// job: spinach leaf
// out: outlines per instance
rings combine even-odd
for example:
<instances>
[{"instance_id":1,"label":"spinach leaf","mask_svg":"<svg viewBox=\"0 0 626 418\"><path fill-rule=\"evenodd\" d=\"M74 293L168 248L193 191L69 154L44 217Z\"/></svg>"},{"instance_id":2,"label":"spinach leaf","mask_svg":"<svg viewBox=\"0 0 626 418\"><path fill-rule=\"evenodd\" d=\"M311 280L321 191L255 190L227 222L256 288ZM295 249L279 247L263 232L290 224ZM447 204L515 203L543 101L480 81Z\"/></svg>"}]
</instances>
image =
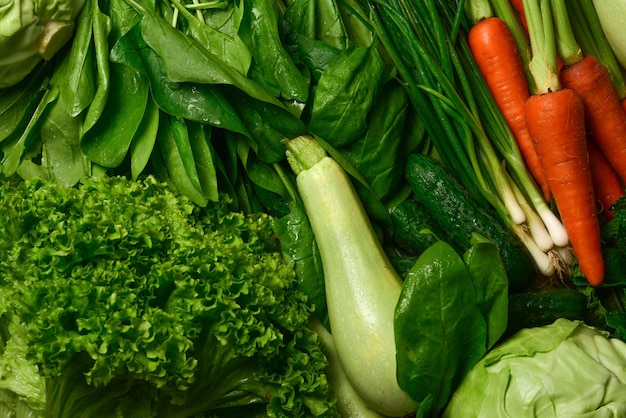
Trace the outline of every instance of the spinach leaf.
<instances>
[{"instance_id":1,"label":"spinach leaf","mask_svg":"<svg viewBox=\"0 0 626 418\"><path fill-rule=\"evenodd\" d=\"M298 282L298 287L307 297L310 305L314 307L314 314L320 321L325 322L327 315L326 298L324 289L324 278L320 255L313 233L303 206L293 202L289 205L291 209L288 215L274 219L273 224L274 229L281 243L281 250L289 262L293 264Z\"/></svg>"},{"instance_id":2,"label":"spinach leaf","mask_svg":"<svg viewBox=\"0 0 626 418\"><path fill-rule=\"evenodd\" d=\"M309 85L307 80L296 66L287 52L284 48L278 32L278 17L277 2L273 0L252 0L245 3L244 21L241 26L240 34L251 50L254 60L250 77L271 91L275 89L274 96L280 96L287 100L292 100L303 103L308 99Z\"/></svg>"},{"instance_id":3,"label":"spinach leaf","mask_svg":"<svg viewBox=\"0 0 626 418\"><path fill-rule=\"evenodd\" d=\"M387 83L379 95L370 113L368 127L364 137L340 149L353 163L357 169L361 172L375 194L380 199L384 199L394 191L403 178L406 156L414 150L403 149L403 142L408 141L415 142L412 135L405 135L405 130L407 126L407 117L410 113L410 105L404 87L394 80Z\"/></svg>"},{"instance_id":4,"label":"spinach leaf","mask_svg":"<svg viewBox=\"0 0 626 418\"><path fill-rule=\"evenodd\" d=\"M387 79L388 75L385 65L374 47L365 48L361 47L348 50L331 63L330 67L321 75L315 94L309 126L311 131L336 147L346 145L362 136L367 130L367 116L379 90Z\"/></svg>"},{"instance_id":5,"label":"spinach leaf","mask_svg":"<svg viewBox=\"0 0 626 418\"><path fill-rule=\"evenodd\" d=\"M211 126L192 122L188 122L189 137L195 163L197 170L202 192L210 201L218 201L219 197L217 174L214 159L214 151L211 145L211 134L213 130Z\"/></svg>"},{"instance_id":6,"label":"spinach leaf","mask_svg":"<svg viewBox=\"0 0 626 418\"><path fill-rule=\"evenodd\" d=\"M93 27L93 7L83 7L76 21L76 29L69 53L69 70L66 78L60 87L60 96L65 104L67 113L72 116L77 116L91 103L95 95L95 61L94 50L92 41Z\"/></svg>"},{"instance_id":7,"label":"spinach leaf","mask_svg":"<svg viewBox=\"0 0 626 418\"><path fill-rule=\"evenodd\" d=\"M218 86L214 85L187 83L176 83L171 81L166 74L163 61L143 40L139 26L135 26L124 35L114 46L111 52L111 61L128 65L145 75L148 79L152 96L155 101L162 110L171 115L198 122L210 124L214 126L248 135L247 129L230 103L224 96Z\"/></svg>"},{"instance_id":8,"label":"spinach leaf","mask_svg":"<svg viewBox=\"0 0 626 418\"><path fill-rule=\"evenodd\" d=\"M89 173L89 164L80 148L80 119L68 114L66 105L60 99L52 104L45 118L42 122L40 131L42 143L42 165L50 172L50 177L69 187L73 186Z\"/></svg>"},{"instance_id":9,"label":"spinach leaf","mask_svg":"<svg viewBox=\"0 0 626 418\"><path fill-rule=\"evenodd\" d=\"M142 35L146 43L163 59L163 63L169 78L175 82L191 82L203 84L226 84L235 86L256 99L281 106L280 102L263 88L229 66L212 53L204 48L153 12L139 5L133 0L128 0L143 13L141 24Z\"/></svg>"},{"instance_id":10,"label":"spinach leaf","mask_svg":"<svg viewBox=\"0 0 626 418\"><path fill-rule=\"evenodd\" d=\"M44 115L50 104L55 102L59 96L59 87L54 85L46 90L36 107L23 132L13 141L4 141L1 145L0 149L4 155L0 164L1 172L7 177L12 175L16 172L22 161L24 155L35 142L40 139L39 128Z\"/></svg>"},{"instance_id":11,"label":"spinach leaf","mask_svg":"<svg viewBox=\"0 0 626 418\"><path fill-rule=\"evenodd\" d=\"M19 134L26 126L31 118L35 109L42 99L49 80L44 77L43 65L39 67L23 80L16 85L6 88L0 90L0 143Z\"/></svg>"},{"instance_id":12,"label":"spinach leaf","mask_svg":"<svg viewBox=\"0 0 626 418\"><path fill-rule=\"evenodd\" d=\"M228 95L250 134L248 138L253 149L261 160L268 163L275 163L285 159L285 148L282 141L287 138L292 138L306 133L306 127L302 121L283 107L273 105L264 101L260 101L250 97L237 90L227 90Z\"/></svg>"},{"instance_id":13,"label":"spinach leaf","mask_svg":"<svg viewBox=\"0 0 626 418\"><path fill-rule=\"evenodd\" d=\"M288 27L293 31L311 40L316 40L338 51L345 51L352 44L344 26L338 4L335 0L296 0L291 3L282 16L283 22L283 27Z\"/></svg>"},{"instance_id":14,"label":"spinach leaf","mask_svg":"<svg viewBox=\"0 0 626 418\"><path fill-rule=\"evenodd\" d=\"M485 346L487 327L481 312L477 307L475 291L468 269L456 251L444 241L439 241L423 252L406 276L394 318L397 358L398 383L414 399L422 404L424 416L436 417L446 404L452 393L472 366L478 362L486 352Z\"/></svg>"},{"instance_id":15,"label":"spinach leaf","mask_svg":"<svg viewBox=\"0 0 626 418\"><path fill-rule=\"evenodd\" d=\"M119 166L127 155L132 139L142 120L148 97L148 83L145 77L129 66L118 64L113 64L109 67L112 82L110 87L107 101L102 113L92 128L83 134L81 147L86 156L94 162L105 167L114 168Z\"/></svg>"},{"instance_id":16,"label":"spinach leaf","mask_svg":"<svg viewBox=\"0 0 626 418\"><path fill-rule=\"evenodd\" d=\"M135 181L146 167L149 161L155 145L158 131L160 112L158 107L151 98L148 98L145 111L141 121L131 141L130 150L130 156L131 176Z\"/></svg>"},{"instance_id":17,"label":"spinach leaf","mask_svg":"<svg viewBox=\"0 0 626 418\"><path fill-rule=\"evenodd\" d=\"M181 121L175 117L165 114L161 115L157 137L158 152L153 152L153 165L156 169L159 177L168 181L175 191L187 197L193 202L201 206L205 206L209 199L204 195L199 185L199 180L197 176L197 172L192 166L194 163L193 154L188 143L186 145L181 138L179 130Z\"/></svg>"},{"instance_id":18,"label":"spinach leaf","mask_svg":"<svg viewBox=\"0 0 626 418\"><path fill-rule=\"evenodd\" d=\"M202 188L200 184L200 179L196 167L193 150L192 151L187 125L184 119L176 117L170 117L169 119L172 136L182 163L185 172L184 176L188 179L195 189L201 192Z\"/></svg>"},{"instance_id":19,"label":"spinach leaf","mask_svg":"<svg viewBox=\"0 0 626 418\"><path fill-rule=\"evenodd\" d=\"M238 34L240 23L241 25L243 7L238 7L234 4L230 4L228 8L228 18L225 20L230 23L228 32L219 30L225 26L215 27L211 25L211 21L204 18L201 20L190 12L189 9L178 0L171 0L177 10L186 20L187 26L184 32L193 39L229 66L243 75L247 74L250 68L252 60L252 54L246 45Z\"/></svg>"},{"instance_id":20,"label":"spinach leaf","mask_svg":"<svg viewBox=\"0 0 626 418\"><path fill-rule=\"evenodd\" d=\"M487 326L487 332L486 349L491 348L500 338L506 330L508 321L508 279L497 248L492 242L476 242L464 253L464 260L469 270L476 296L476 304L485 319Z\"/></svg>"},{"instance_id":21,"label":"spinach leaf","mask_svg":"<svg viewBox=\"0 0 626 418\"><path fill-rule=\"evenodd\" d=\"M95 124L102 114L106 104L109 92L109 49L108 36L111 30L112 23L110 18L100 10L98 0L87 0L83 8L91 8L93 45L95 56L96 75L94 83L96 87L90 104L89 105L82 128L83 132L89 131Z\"/></svg>"}]
</instances>

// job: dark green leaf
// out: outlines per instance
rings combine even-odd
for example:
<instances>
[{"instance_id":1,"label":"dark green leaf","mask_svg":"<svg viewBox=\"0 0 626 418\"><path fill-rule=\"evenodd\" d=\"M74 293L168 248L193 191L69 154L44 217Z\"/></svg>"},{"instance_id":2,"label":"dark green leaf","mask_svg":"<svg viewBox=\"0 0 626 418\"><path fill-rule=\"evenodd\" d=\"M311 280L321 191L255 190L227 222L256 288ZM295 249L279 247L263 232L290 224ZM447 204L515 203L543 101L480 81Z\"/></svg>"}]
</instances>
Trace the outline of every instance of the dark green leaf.
<instances>
[{"instance_id":1,"label":"dark green leaf","mask_svg":"<svg viewBox=\"0 0 626 418\"><path fill-rule=\"evenodd\" d=\"M229 66L244 75L248 73L252 60L252 55L246 45L238 35L241 18L239 15L243 7L234 7L229 8L229 18L226 20L233 26L228 33L222 31L205 21L199 19L177 0L172 0L181 16L185 17L187 24L186 33L201 45Z\"/></svg>"},{"instance_id":2,"label":"dark green leaf","mask_svg":"<svg viewBox=\"0 0 626 418\"><path fill-rule=\"evenodd\" d=\"M88 0L84 7L92 7L93 42L95 57L96 74L95 81L96 88L91 102L88 108L83 126L83 131L87 131L93 127L102 114L106 105L109 92L109 51L108 36L111 30L111 22L110 18L99 10L99 2L96 0Z\"/></svg>"},{"instance_id":3,"label":"dark green leaf","mask_svg":"<svg viewBox=\"0 0 626 418\"><path fill-rule=\"evenodd\" d=\"M377 99L369 117L369 127L364 137L341 149L346 154L368 182L371 188L379 199L384 199L393 192L403 178L406 158L409 154L403 146L406 139L405 132L409 103L404 87L395 81L388 82Z\"/></svg>"},{"instance_id":4,"label":"dark green leaf","mask_svg":"<svg viewBox=\"0 0 626 418\"><path fill-rule=\"evenodd\" d=\"M197 191L202 192L202 188L196 167L193 150L192 151L187 125L185 120L177 117L172 117L168 120L170 121L172 135L185 172L185 176L197 190Z\"/></svg>"},{"instance_id":5,"label":"dark green leaf","mask_svg":"<svg viewBox=\"0 0 626 418\"><path fill-rule=\"evenodd\" d=\"M19 133L28 123L44 93L48 80L44 79L43 72L40 67L39 72L37 69L20 83L14 86L0 90L0 143L6 139Z\"/></svg>"},{"instance_id":6,"label":"dark green leaf","mask_svg":"<svg viewBox=\"0 0 626 418\"><path fill-rule=\"evenodd\" d=\"M211 135L212 129L210 125L206 125L190 122L188 123L190 144L193 152L194 159L200 182L202 191L207 198L212 201L217 201L219 197L216 169L213 156L214 152L211 146Z\"/></svg>"},{"instance_id":7,"label":"dark green leaf","mask_svg":"<svg viewBox=\"0 0 626 418\"><path fill-rule=\"evenodd\" d=\"M256 99L281 106L278 100L261 87L230 67L209 51L203 48L191 39L152 12L143 9L144 13L141 24L142 35L145 41L162 59L167 73L170 79L175 82L192 82L204 84L229 84L235 86Z\"/></svg>"},{"instance_id":8,"label":"dark green leaf","mask_svg":"<svg viewBox=\"0 0 626 418\"><path fill-rule=\"evenodd\" d=\"M388 77L388 73L385 66L376 49L372 48L354 48L339 56L322 75L314 96L310 125L310 130L336 147L348 144L362 136L367 131L367 116L379 90Z\"/></svg>"},{"instance_id":9,"label":"dark green leaf","mask_svg":"<svg viewBox=\"0 0 626 418\"><path fill-rule=\"evenodd\" d=\"M163 111L171 115L199 122L210 124L217 127L248 135L247 130L233 107L220 91L219 86L202 84L172 82L166 74L163 60L145 43L137 26L125 34L112 49L111 56L112 61L129 65L146 76L150 83L150 90L155 101Z\"/></svg>"},{"instance_id":10,"label":"dark green leaf","mask_svg":"<svg viewBox=\"0 0 626 418\"><path fill-rule=\"evenodd\" d=\"M145 111L140 124L132 140L130 148L131 172L132 178L136 180L147 165L154 148L159 125L159 120L160 112L158 107L151 98L148 98Z\"/></svg>"},{"instance_id":11,"label":"dark green leaf","mask_svg":"<svg viewBox=\"0 0 626 418\"><path fill-rule=\"evenodd\" d=\"M315 307L314 315L322 322L326 319L326 301L324 289L324 276L318 248L304 208L293 201L290 213L282 218L278 218L273 221L274 229L281 243L282 252L293 265L295 269L299 289L307 296L309 303Z\"/></svg>"},{"instance_id":12,"label":"dark green leaf","mask_svg":"<svg viewBox=\"0 0 626 418\"><path fill-rule=\"evenodd\" d=\"M96 73L93 41L93 7L83 7L76 21L76 30L69 53L69 69L66 77L64 81L60 86L60 97L67 108L66 112L72 116L77 116L90 104L94 97L96 88L95 81L95 77Z\"/></svg>"},{"instance_id":13,"label":"dark green leaf","mask_svg":"<svg viewBox=\"0 0 626 418\"><path fill-rule=\"evenodd\" d=\"M189 157L187 150L183 149L182 154L177 141L174 125L177 123L176 118L168 116L160 118L160 124L157 139L159 154L155 163L157 172L167 173L167 176L160 175L169 180L175 189L181 194L186 196L192 201L201 206L206 205L208 201L207 197L196 186L198 181L197 177L193 180L189 177L187 169L190 161L185 162ZM193 163L193 154L191 157ZM157 166L162 163L161 167Z\"/></svg>"},{"instance_id":14,"label":"dark green leaf","mask_svg":"<svg viewBox=\"0 0 626 418\"><path fill-rule=\"evenodd\" d=\"M67 108L60 99L52 104L41 125L42 153L42 165L47 168L52 178L67 186L74 186L88 173L89 165L80 147L80 119L68 114L66 110Z\"/></svg>"},{"instance_id":15,"label":"dark green leaf","mask_svg":"<svg viewBox=\"0 0 626 418\"><path fill-rule=\"evenodd\" d=\"M1 172L7 176L14 174L22 161L24 154L29 148L33 142L40 138L38 128L43 117L49 105L57 100L59 96L59 92L58 88L54 87L46 91L21 135L14 141L5 141L2 145L1 150L4 155L0 164Z\"/></svg>"},{"instance_id":16,"label":"dark green leaf","mask_svg":"<svg viewBox=\"0 0 626 418\"><path fill-rule=\"evenodd\" d=\"M131 67L119 64L112 64L110 68L112 81L105 108L93 127L83 135L81 145L84 153L92 161L105 167L114 168L119 166L127 155L132 139L142 120L148 97L148 83L146 78Z\"/></svg>"},{"instance_id":17,"label":"dark green leaf","mask_svg":"<svg viewBox=\"0 0 626 418\"><path fill-rule=\"evenodd\" d=\"M452 393L472 366L481 359L486 352L485 344L487 331L484 319L476 304L476 298L469 272L463 261L453 248L443 241L438 241L423 253L406 276L400 298L396 309L394 322L397 353L398 381L401 387L420 403L432 397L431 417L436 417L446 404Z\"/></svg>"},{"instance_id":18,"label":"dark green leaf","mask_svg":"<svg viewBox=\"0 0 626 418\"><path fill-rule=\"evenodd\" d=\"M256 100L237 91L233 91L228 95L233 103L249 132L251 144L258 157L263 161L269 163L275 163L283 160L285 156L285 147L281 141L304 134L306 130L304 123L297 117L283 108L262 101Z\"/></svg>"},{"instance_id":19,"label":"dark green leaf","mask_svg":"<svg viewBox=\"0 0 626 418\"><path fill-rule=\"evenodd\" d=\"M487 349L491 348L506 331L508 318L508 280L496 246L491 243L483 242L471 246L464 255L464 260L469 270L476 294L476 302L487 324Z\"/></svg>"},{"instance_id":20,"label":"dark green leaf","mask_svg":"<svg viewBox=\"0 0 626 418\"><path fill-rule=\"evenodd\" d=\"M296 66L287 52L284 48L278 32L278 17L277 2L270 0L254 0L242 3L246 5L244 20L240 32L243 39L248 43L254 59L253 64L253 71L258 74L258 83L276 88L282 98L303 103L307 100L309 89L308 81Z\"/></svg>"}]
</instances>

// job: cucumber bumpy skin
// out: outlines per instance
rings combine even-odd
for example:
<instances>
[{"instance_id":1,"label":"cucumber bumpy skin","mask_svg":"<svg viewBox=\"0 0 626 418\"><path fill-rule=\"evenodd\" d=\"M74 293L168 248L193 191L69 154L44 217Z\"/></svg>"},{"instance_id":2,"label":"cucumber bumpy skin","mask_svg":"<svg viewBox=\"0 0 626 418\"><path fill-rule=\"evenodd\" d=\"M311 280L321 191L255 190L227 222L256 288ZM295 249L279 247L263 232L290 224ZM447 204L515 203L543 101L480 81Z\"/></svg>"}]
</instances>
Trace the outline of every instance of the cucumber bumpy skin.
<instances>
[{"instance_id":1,"label":"cucumber bumpy skin","mask_svg":"<svg viewBox=\"0 0 626 418\"><path fill-rule=\"evenodd\" d=\"M319 144L310 137L299 137L286 143L288 160L297 176L297 185L307 213L320 253L324 274L329 321L338 356L352 386L371 408L387 416L393 417L402 416L415 411L417 403L398 385L396 371L396 350L393 321L402 286L401 279L391 265L377 238L360 200L347 174L335 160L327 156Z\"/></svg>"}]
</instances>

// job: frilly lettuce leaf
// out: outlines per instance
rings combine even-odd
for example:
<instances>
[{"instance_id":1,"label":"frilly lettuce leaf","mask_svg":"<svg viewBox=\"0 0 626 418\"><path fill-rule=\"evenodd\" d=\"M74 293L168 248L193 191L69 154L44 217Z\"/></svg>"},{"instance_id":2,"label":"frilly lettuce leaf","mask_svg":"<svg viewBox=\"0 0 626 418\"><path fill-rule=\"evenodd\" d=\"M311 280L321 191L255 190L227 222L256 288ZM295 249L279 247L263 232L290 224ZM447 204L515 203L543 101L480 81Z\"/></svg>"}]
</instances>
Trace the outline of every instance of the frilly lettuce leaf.
<instances>
[{"instance_id":1,"label":"frilly lettuce leaf","mask_svg":"<svg viewBox=\"0 0 626 418\"><path fill-rule=\"evenodd\" d=\"M334 416L334 398L323 372L327 364L318 335L306 327L311 311L305 295L298 291L294 270L282 257L267 214L249 215L229 211L225 200L202 208L175 194L151 177L136 182L120 177L105 177L71 188L34 179L16 187L0 186L0 248L6 255L0 262L0 291L5 293L2 309L19 317L24 325L29 348L26 355L47 382L46 410L54 416L72 416L70 411L89 411L90 406L100 416L113 416L127 410L151 410L151 416L186 417L225 407L259 409L271 416L292 415Z\"/></svg>"}]
</instances>

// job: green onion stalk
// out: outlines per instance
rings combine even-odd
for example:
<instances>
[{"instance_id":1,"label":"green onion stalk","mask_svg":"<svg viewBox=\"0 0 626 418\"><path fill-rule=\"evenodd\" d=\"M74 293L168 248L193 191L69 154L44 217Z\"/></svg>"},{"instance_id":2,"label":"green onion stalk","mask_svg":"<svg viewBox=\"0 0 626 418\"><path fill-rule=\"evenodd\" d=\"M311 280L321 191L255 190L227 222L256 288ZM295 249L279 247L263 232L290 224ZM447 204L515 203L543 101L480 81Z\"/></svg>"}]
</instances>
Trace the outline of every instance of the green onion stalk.
<instances>
[{"instance_id":1,"label":"green onion stalk","mask_svg":"<svg viewBox=\"0 0 626 418\"><path fill-rule=\"evenodd\" d=\"M524 162L514 137L485 82L473 58L465 36L472 25L464 0L454 5L444 0L365 0L374 28L405 84L410 98L422 116L425 127L441 160L477 200L492 207L506 226L520 238L534 258L540 271L547 275L555 273L561 258L555 248L568 246L568 238L563 225L545 201ZM480 10L487 10L476 4L467 6L470 10L475 6Z\"/></svg>"}]
</instances>

